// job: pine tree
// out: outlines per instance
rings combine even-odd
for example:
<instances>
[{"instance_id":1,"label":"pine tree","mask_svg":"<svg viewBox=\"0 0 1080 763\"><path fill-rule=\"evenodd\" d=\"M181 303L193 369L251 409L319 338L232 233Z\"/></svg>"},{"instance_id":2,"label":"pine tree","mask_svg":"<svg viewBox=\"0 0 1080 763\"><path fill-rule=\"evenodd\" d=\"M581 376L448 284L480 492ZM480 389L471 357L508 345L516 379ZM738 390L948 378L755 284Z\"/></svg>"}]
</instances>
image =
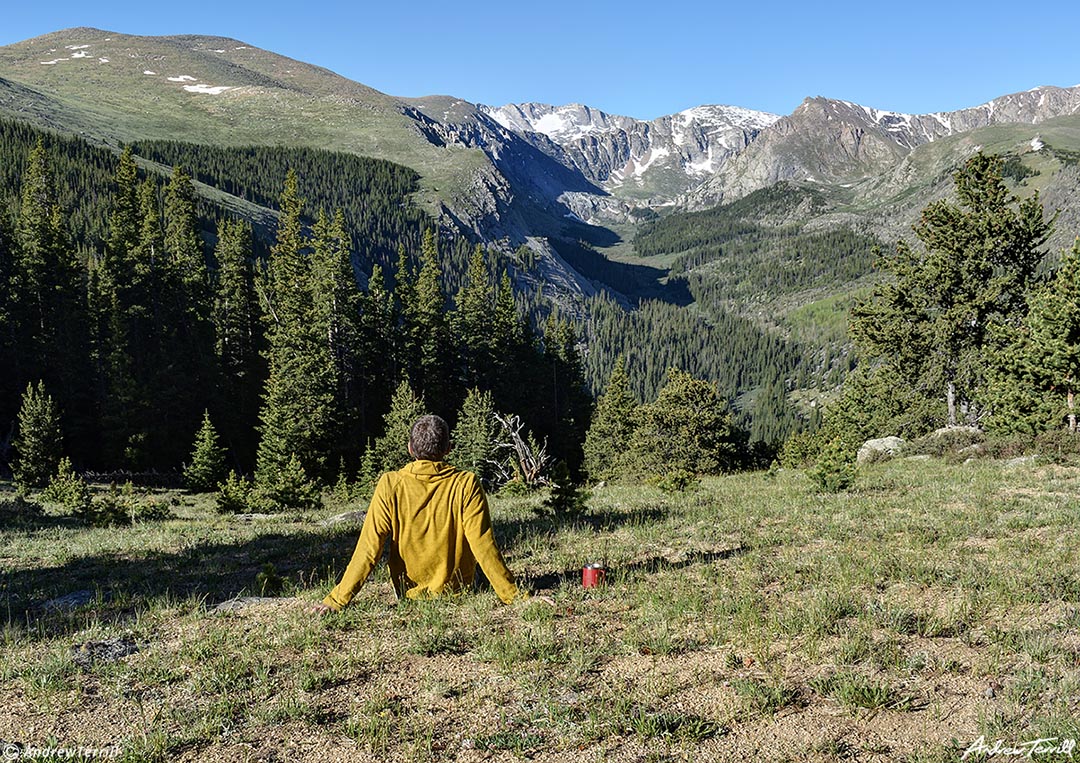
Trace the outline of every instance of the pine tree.
<instances>
[{"instance_id":1,"label":"pine tree","mask_svg":"<svg viewBox=\"0 0 1080 763\"><path fill-rule=\"evenodd\" d=\"M310 262L306 252L307 242L303 235L303 213L304 201L299 194L299 182L295 171L291 170L287 174L279 204L280 208L276 240L271 250L268 266L267 292L263 295L266 301L264 307L269 327L268 333L271 341L279 331L289 333L299 324L303 324L311 318L311 283Z\"/></svg>"},{"instance_id":2,"label":"pine tree","mask_svg":"<svg viewBox=\"0 0 1080 763\"><path fill-rule=\"evenodd\" d=\"M164 250L168 255L171 269L185 299L187 309L199 320L207 320L210 305L208 273L202 240L199 233L198 217L195 210L195 191L191 176L181 166L175 166L165 191L165 211Z\"/></svg>"},{"instance_id":3,"label":"pine tree","mask_svg":"<svg viewBox=\"0 0 1080 763\"><path fill-rule=\"evenodd\" d=\"M195 206L195 189L190 175L178 165L173 171L164 192L163 258L156 280L165 286L157 313L161 316L159 359L153 384L156 390L154 407L162 421L159 431L163 440L156 450L166 462L178 460L185 454L175 448L199 421L200 411L214 392L214 326L211 320L212 305L209 274Z\"/></svg>"},{"instance_id":4,"label":"pine tree","mask_svg":"<svg viewBox=\"0 0 1080 763\"><path fill-rule=\"evenodd\" d=\"M113 199L106 252L98 267L94 290L96 321L99 333L95 340L94 353L103 382L100 402L106 459L113 464L124 462L129 466L144 466L146 454L146 405L147 386L137 374L136 358L146 357L150 345L151 307L148 300L158 297L150 281L151 266L159 250L156 199L152 198L153 186L145 185L140 189L132 148L128 145L121 155L115 178L117 189Z\"/></svg>"},{"instance_id":5,"label":"pine tree","mask_svg":"<svg viewBox=\"0 0 1080 763\"><path fill-rule=\"evenodd\" d=\"M589 497L588 492L582 491L574 482L566 462L559 461L552 470L551 480L552 484L550 493L544 503L545 508L558 520L572 520L580 517L588 511L587 501Z\"/></svg>"},{"instance_id":6,"label":"pine tree","mask_svg":"<svg viewBox=\"0 0 1080 763\"><path fill-rule=\"evenodd\" d=\"M69 458L63 456L58 463L57 471L51 478L48 485L40 494L40 500L63 505L70 513L77 516L86 514L90 510L92 502L92 495L89 487L83 478L76 473Z\"/></svg>"},{"instance_id":7,"label":"pine tree","mask_svg":"<svg viewBox=\"0 0 1080 763\"><path fill-rule=\"evenodd\" d=\"M220 446L217 432L212 424L208 409L204 413L203 422L196 436L190 459L184 470L185 483L189 490L200 492L211 492L225 478L227 453L225 449Z\"/></svg>"},{"instance_id":8,"label":"pine tree","mask_svg":"<svg viewBox=\"0 0 1080 763\"><path fill-rule=\"evenodd\" d=\"M619 355L604 392L598 399L584 444L584 468L592 480L610 480L619 475L633 431L637 403L630 389L625 356Z\"/></svg>"},{"instance_id":9,"label":"pine tree","mask_svg":"<svg viewBox=\"0 0 1080 763\"><path fill-rule=\"evenodd\" d=\"M302 234L302 201L295 172L289 171L282 196L277 241L271 251L268 286L264 307L267 322L269 377L266 384L260 413L261 433L256 462L256 484L263 489L272 490L295 454L308 477L319 478L326 473L327 459L331 452L335 427L335 383L333 365L326 340L316 319L310 262Z\"/></svg>"},{"instance_id":10,"label":"pine tree","mask_svg":"<svg viewBox=\"0 0 1080 763\"><path fill-rule=\"evenodd\" d=\"M886 436L916 437L934 428L936 423L944 417L945 410L941 401L928 397L904 383L903 376L893 363L885 362L863 363L846 377L837 398L826 408L820 430L816 433L815 440L819 445L837 439L854 452L865 440Z\"/></svg>"},{"instance_id":11,"label":"pine tree","mask_svg":"<svg viewBox=\"0 0 1080 763\"><path fill-rule=\"evenodd\" d=\"M379 469L378 454L370 438L366 443L362 458L357 481L359 498L370 498L373 494L376 485L381 473Z\"/></svg>"},{"instance_id":12,"label":"pine tree","mask_svg":"<svg viewBox=\"0 0 1080 763\"><path fill-rule=\"evenodd\" d=\"M655 400L638 408L635 417L635 429L630 443L629 468L639 476L662 476L676 471L694 474L714 474L729 470L736 464L738 435L726 404L720 397L714 384L697 379L685 372L673 368L668 371L667 381Z\"/></svg>"},{"instance_id":13,"label":"pine tree","mask_svg":"<svg viewBox=\"0 0 1080 763\"><path fill-rule=\"evenodd\" d=\"M1014 334L1014 342L998 355L998 365L992 390L995 395L991 425L998 430L1035 433L1058 427L1064 421L1069 432L1077 433L1076 393L1080 390L1080 239L1066 255L1052 281L1035 293L1024 326Z\"/></svg>"},{"instance_id":14,"label":"pine tree","mask_svg":"<svg viewBox=\"0 0 1080 763\"><path fill-rule=\"evenodd\" d=\"M474 387L482 383L488 384L493 372L496 349L493 343L491 312L496 300L495 291L492 287L482 248L478 244L470 260L465 281L456 298L456 309L452 318L453 333L463 350L461 375L466 387Z\"/></svg>"},{"instance_id":15,"label":"pine tree","mask_svg":"<svg viewBox=\"0 0 1080 763\"><path fill-rule=\"evenodd\" d=\"M977 153L954 176L958 205L944 199L928 205L914 231L925 250L917 251L902 241L883 264L896 278L876 287L870 298L853 308L851 330L856 342L869 358L890 358L906 377L906 382L926 395L945 397L947 407L946 423L954 426L965 412L969 421L977 421L986 405L978 396L985 387L988 359L1000 326L1016 326L1027 312L1026 300L1029 283L1044 254L1041 248L1050 234L1052 223L1046 220L1037 194L1023 201L1009 194L1001 174L1002 159Z\"/></svg>"},{"instance_id":16,"label":"pine tree","mask_svg":"<svg viewBox=\"0 0 1080 763\"><path fill-rule=\"evenodd\" d=\"M109 234L106 249L106 259L107 271L117 279L116 286L120 287L132 282L134 269L130 254L137 246L139 235L139 218L138 173L132 146L128 145L122 150L115 177L116 193L114 197L109 223Z\"/></svg>"},{"instance_id":17,"label":"pine tree","mask_svg":"<svg viewBox=\"0 0 1080 763\"><path fill-rule=\"evenodd\" d=\"M9 401L14 400L17 391L16 378L20 368L17 364L15 316L13 311L12 284L14 276L15 262L13 238L4 215L0 215L0 368L8 368L8 373L0 375L0 416L0 420L5 420Z\"/></svg>"},{"instance_id":18,"label":"pine tree","mask_svg":"<svg viewBox=\"0 0 1080 763\"><path fill-rule=\"evenodd\" d=\"M437 244L433 230L429 229L424 232L421 255L421 267L414 284L405 289L409 300L404 306L407 356L411 364L413 383L425 398L438 410L443 410L453 397L448 383L449 369L453 366L445 308L445 298L440 283L441 269Z\"/></svg>"},{"instance_id":19,"label":"pine tree","mask_svg":"<svg viewBox=\"0 0 1080 763\"><path fill-rule=\"evenodd\" d=\"M551 314L547 322L544 337L544 360L549 380L547 384L548 394L542 398L543 404L540 431L548 436L554 454L566 462L573 476L580 471L583 459L582 448L592 410L592 399L587 390L574 327L568 320L562 320Z\"/></svg>"},{"instance_id":20,"label":"pine tree","mask_svg":"<svg viewBox=\"0 0 1080 763\"><path fill-rule=\"evenodd\" d=\"M7 335L13 355L11 365L5 365L4 372L12 382L11 394L27 379L39 379L46 383L66 410L77 411L70 421L76 441L85 442L90 438L90 423L82 412L89 408L87 400L88 354L86 328L85 272L67 235L64 215L58 203L52 168L41 139L29 153L22 183L21 203L14 236L9 242L7 316Z\"/></svg>"},{"instance_id":21,"label":"pine tree","mask_svg":"<svg viewBox=\"0 0 1080 763\"><path fill-rule=\"evenodd\" d=\"M290 510L309 510L318 508L321 502L319 488L310 478L297 455L293 452L280 468L275 471L272 479L257 486L255 499L259 508L267 512L278 512Z\"/></svg>"},{"instance_id":22,"label":"pine tree","mask_svg":"<svg viewBox=\"0 0 1080 763\"><path fill-rule=\"evenodd\" d=\"M494 353L491 381L496 409L515 412L527 419L531 429L536 429L540 418L535 410L537 400L533 387L537 379L550 377L550 371L534 346L534 337L528 323L519 315L509 274L504 272L500 279L491 320L491 345Z\"/></svg>"},{"instance_id":23,"label":"pine tree","mask_svg":"<svg viewBox=\"0 0 1080 763\"><path fill-rule=\"evenodd\" d=\"M223 434L242 463L250 464L254 449L251 423L258 410L258 401L263 372L259 354L261 337L261 330L251 262L252 234L249 224L225 219L220 222L218 243L215 252L218 268L212 317L215 333L215 352L220 382L217 408Z\"/></svg>"},{"instance_id":24,"label":"pine tree","mask_svg":"<svg viewBox=\"0 0 1080 763\"><path fill-rule=\"evenodd\" d=\"M391 391L386 383L387 379L401 378L405 370L396 359L403 343L401 339L398 314L394 302L394 295L386 286L382 269L376 263L368 280L368 291L361 294L360 302L359 341L358 357L363 359L361 370L362 399L361 414L361 430L365 435L370 433L373 424L389 406Z\"/></svg>"},{"instance_id":25,"label":"pine tree","mask_svg":"<svg viewBox=\"0 0 1080 763\"><path fill-rule=\"evenodd\" d=\"M28 385L22 399L22 404L17 419L17 434L14 441L15 459L11 466L15 484L24 489L45 487L57 472L62 453L62 442L59 413L52 397L47 394L43 383L39 381L37 385Z\"/></svg>"},{"instance_id":26,"label":"pine tree","mask_svg":"<svg viewBox=\"0 0 1080 763\"><path fill-rule=\"evenodd\" d=\"M335 392L335 419L341 427L335 438L351 459L357 455L361 432L360 410L362 405L362 360L358 353L361 335L361 296L353 269L351 241L346 229L343 215L339 210L331 221L322 211L314 227L313 253L311 257L314 321L326 344L326 350L331 360Z\"/></svg>"},{"instance_id":27,"label":"pine tree","mask_svg":"<svg viewBox=\"0 0 1080 763\"><path fill-rule=\"evenodd\" d=\"M842 492L851 486L855 480L855 450L841 439L837 438L825 443L817 457L815 464L807 472L808 476L816 483L823 492L834 493Z\"/></svg>"},{"instance_id":28,"label":"pine tree","mask_svg":"<svg viewBox=\"0 0 1080 763\"><path fill-rule=\"evenodd\" d=\"M408 452L408 443L412 425L419 418L427 413L423 398L416 395L407 380L403 380L398 386L393 396L390 409L384 417L383 433L371 447L371 461L379 473L399 470L409 463L411 458Z\"/></svg>"},{"instance_id":29,"label":"pine tree","mask_svg":"<svg viewBox=\"0 0 1080 763\"><path fill-rule=\"evenodd\" d=\"M491 488L495 472L492 462L495 456L498 427L494 417L493 399L491 393L474 388L469 390L459 413L452 435L453 449L448 460L454 465L461 469L473 472L479 477L486 488Z\"/></svg>"}]
</instances>

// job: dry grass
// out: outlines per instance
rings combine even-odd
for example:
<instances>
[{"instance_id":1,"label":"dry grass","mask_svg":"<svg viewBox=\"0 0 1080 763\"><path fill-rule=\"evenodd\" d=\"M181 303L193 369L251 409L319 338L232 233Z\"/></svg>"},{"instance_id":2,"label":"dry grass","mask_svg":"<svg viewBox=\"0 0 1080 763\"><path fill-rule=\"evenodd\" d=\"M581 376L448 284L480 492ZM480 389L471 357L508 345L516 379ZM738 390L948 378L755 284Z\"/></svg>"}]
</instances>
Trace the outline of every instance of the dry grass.
<instances>
[{"instance_id":1,"label":"dry grass","mask_svg":"<svg viewBox=\"0 0 1080 763\"><path fill-rule=\"evenodd\" d=\"M322 528L317 520L342 510L243 521L213 515L208 497L175 495L173 519L106 531L81 527L71 518L52 516L2 534L3 594L7 615L0 675L0 738L35 745L119 745L126 760L511 760L564 761L727 760L957 760L978 736L1014 744L1041 737L1080 738L1080 564L1077 560L1080 469L899 461L866 467L851 492L824 497L797 471L708 479L698 491L672 497L648 488L610 487L594 491L587 520L566 527L532 514L533 497L493 500L498 531L512 569L556 600L503 607L490 591L430 602L396 603L383 567L346 612L319 620L305 611L337 580L355 541L356 525ZM283 595L228 613L212 611L223 599L255 593L256 575L268 562L284 580ZM74 662L72 646L119 636L133 637L140 651L115 661ZM93 589L95 599L69 613L44 610L45 600L80 589ZM599 590L580 589L580 567L589 560L606 562L609 586Z\"/></svg>"}]
</instances>

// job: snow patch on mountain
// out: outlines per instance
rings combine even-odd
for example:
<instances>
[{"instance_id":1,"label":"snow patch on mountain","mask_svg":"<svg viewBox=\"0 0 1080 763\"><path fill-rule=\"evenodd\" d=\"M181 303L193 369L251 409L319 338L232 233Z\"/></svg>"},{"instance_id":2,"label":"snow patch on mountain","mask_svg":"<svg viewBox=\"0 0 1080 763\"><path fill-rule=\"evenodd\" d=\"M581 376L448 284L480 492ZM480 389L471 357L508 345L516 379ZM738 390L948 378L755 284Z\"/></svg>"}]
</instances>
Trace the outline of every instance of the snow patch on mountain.
<instances>
[{"instance_id":1,"label":"snow patch on mountain","mask_svg":"<svg viewBox=\"0 0 1080 763\"><path fill-rule=\"evenodd\" d=\"M176 77L168 77L167 80L171 82L184 82L188 81L193 82L197 81L197 78L189 75L183 75Z\"/></svg>"},{"instance_id":2,"label":"snow patch on mountain","mask_svg":"<svg viewBox=\"0 0 1080 763\"><path fill-rule=\"evenodd\" d=\"M218 95L233 88L229 86L212 86L200 83L195 85L186 85L182 88L188 92L213 95Z\"/></svg>"},{"instance_id":3,"label":"snow patch on mountain","mask_svg":"<svg viewBox=\"0 0 1080 763\"><path fill-rule=\"evenodd\" d=\"M633 162L635 168L632 174L636 177L640 177L656 162L670 155L672 151L663 147L657 147L650 150L645 156L640 159L634 157Z\"/></svg>"},{"instance_id":4,"label":"snow patch on mountain","mask_svg":"<svg viewBox=\"0 0 1080 763\"><path fill-rule=\"evenodd\" d=\"M571 139L577 139L597 131L599 128L593 124L576 124L572 119L568 119L565 115L557 113L550 113L536 121L533 126L536 131L547 135L552 138Z\"/></svg>"}]
</instances>

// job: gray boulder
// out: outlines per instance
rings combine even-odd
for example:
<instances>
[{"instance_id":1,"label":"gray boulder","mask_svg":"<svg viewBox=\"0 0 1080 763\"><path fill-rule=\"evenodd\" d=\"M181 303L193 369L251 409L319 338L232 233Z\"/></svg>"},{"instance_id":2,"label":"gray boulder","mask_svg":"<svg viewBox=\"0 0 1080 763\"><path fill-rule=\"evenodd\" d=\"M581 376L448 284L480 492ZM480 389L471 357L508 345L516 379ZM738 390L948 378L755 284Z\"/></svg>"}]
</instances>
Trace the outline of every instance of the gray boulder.
<instances>
[{"instance_id":1,"label":"gray boulder","mask_svg":"<svg viewBox=\"0 0 1080 763\"><path fill-rule=\"evenodd\" d=\"M884 455L889 456L893 456L897 454L905 444L905 440L899 437L893 436L868 440L860 447L857 453L857 463L863 463L880 457Z\"/></svg>"}]
</instances>

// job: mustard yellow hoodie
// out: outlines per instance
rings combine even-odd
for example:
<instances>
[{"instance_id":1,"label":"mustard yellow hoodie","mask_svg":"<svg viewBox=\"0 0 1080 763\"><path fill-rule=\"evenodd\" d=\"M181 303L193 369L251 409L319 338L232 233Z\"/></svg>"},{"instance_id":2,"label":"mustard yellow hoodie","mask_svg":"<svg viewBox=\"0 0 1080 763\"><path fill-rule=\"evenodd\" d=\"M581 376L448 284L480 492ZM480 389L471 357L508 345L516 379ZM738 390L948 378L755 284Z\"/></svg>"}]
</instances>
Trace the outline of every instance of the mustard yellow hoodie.
<instances>
[{"instance_id":1,"label":"mustard yellow hoodie","mask_svg":"<svg viewBox=\"0 0 1080 763\"><path fill-rule=\"evenodd\" d=\"M460 590L472 584L477 561L501 600L509 604L520 592L495 543L486 497L477 476L440 461L416 460L399 471L384 473L378 482L353 555L341 581L323 601L337 611L346 606L364 583L380 558L386 539L390 540L388 565L398 597L422 598Z\"/></svg>"}]
</instances>

